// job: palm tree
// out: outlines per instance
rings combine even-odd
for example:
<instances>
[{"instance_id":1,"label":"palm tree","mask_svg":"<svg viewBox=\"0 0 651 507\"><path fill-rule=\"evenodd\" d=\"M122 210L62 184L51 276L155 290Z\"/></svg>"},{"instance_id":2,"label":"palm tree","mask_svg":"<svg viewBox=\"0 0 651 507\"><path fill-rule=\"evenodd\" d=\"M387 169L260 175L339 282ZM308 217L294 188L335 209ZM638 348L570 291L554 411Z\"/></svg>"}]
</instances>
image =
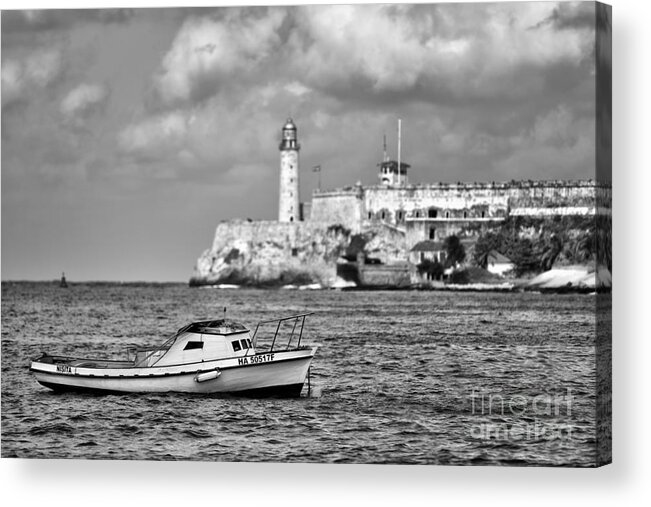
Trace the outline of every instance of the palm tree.
<instances>
[{"instance_id":1,"label":"palm tree","mask_svg":"<svg viewBox=\"0 0 651 507\"><path fill-rule=\"evenodd\" d=\"M556 234L552 234L549 239L544 248L542 253L540 262L543 270L547 271L551 269L555 261L563 249L563 242Z\"/></svg>"},{"instance_id":2,"label":"palm tree","mask_svg":"<svg viewBox=\"0 0 651 507\"><path fill-rule=\"evenodd\" d=\"M489 261L489 257L492 250L500 250L500 245L501 241L499 235L490 232L479 237L474 246L473 253L473 258L476 264L483 269L487 268Z\"/></svg>"}]
</instances>

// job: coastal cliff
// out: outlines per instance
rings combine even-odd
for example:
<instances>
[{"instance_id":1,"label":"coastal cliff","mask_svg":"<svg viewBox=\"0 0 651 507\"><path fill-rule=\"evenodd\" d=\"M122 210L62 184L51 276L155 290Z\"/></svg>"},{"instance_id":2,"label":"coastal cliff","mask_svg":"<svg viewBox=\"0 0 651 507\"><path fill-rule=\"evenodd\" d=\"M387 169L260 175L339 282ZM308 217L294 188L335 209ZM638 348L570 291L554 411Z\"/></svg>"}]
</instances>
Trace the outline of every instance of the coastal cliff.
<instances>
[{"instance_id":1,"label":"coastal cliff","mask_svg":"<svg viewBox=\"0 0 651 507\"><path fill-rule=\"evenodd\" d=\"M235 220L218 223L212 245L197 259L190 286L230 284L244 286L268 287L318 284L323 287L332 287L342 280L337 279L337 260L344 258L354 259L359 252L384 264L404 260L405 253L404 234L390 227L378 227L361 234L353 234L343 226L310 222L285 223L269 221L250 221Z\"/></svg>"},{"instance_id":2,"label":"coastal cliff","mask_svg":"<svg viewBox=\"0 0 651 507\"><path fill-rule=\"evenodd\" d=\"M290 284L331 283L335 276L334 264L336 259L344 248L347 240L346 231L335 228L322 230L304 222L293 223L267 222L230 221L220 223L216 229L212 246L201 255L197 261L190 285L234 284L248 286L272 286Z\"/></svg>"},{"instance_id":3,"label":"coastal cliff","mask_svg":"<svg viewBox=\"0 0 651 507\"><path fill-rule=\"evenodd\" d=\"M277 286L318 284L324 287L332 287L337 281L337 259L345 255L353 238L349 230L339 225L331 225L306 222L286 223L266 221L253 222L234 220L220 223L216 229L212 246L199 257L189 285L208 285L231 284L244 286L271 287ZM376 240L371 251L378 254L382 251L383 260L388 261L384 242ZM374 239L378 234L369 234Z\"/></svg>"}]
</instances>

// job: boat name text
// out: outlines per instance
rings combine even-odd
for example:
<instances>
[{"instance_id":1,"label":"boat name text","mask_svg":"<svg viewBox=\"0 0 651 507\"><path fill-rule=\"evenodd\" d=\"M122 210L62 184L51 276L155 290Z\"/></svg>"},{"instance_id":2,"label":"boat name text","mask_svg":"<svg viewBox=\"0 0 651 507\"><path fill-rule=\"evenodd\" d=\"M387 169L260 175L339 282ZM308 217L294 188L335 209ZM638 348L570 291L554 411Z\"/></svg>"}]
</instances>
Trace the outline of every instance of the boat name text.
<instances>
[{"instance_id":1,"label":"boat name text","mask_svg":"<svg viewBox=\"0 0 651 507\"><path fill-rule=\"evenodd\" d=\"M273 361L275 354L271 354L255 355L256 356L238 358L238 365L243 365L254 364Z\"/></svg>"},{"instance_id":2,"label":"boat name text","mask_svg":"<svg viewBox=\"0 0 651 507\"><path fill-rule=\"evenodd\" d=\"M65 364L57 364L57 371L60 372L71 373L71 368L69 365Z\"/></svg>"}]
</instances>

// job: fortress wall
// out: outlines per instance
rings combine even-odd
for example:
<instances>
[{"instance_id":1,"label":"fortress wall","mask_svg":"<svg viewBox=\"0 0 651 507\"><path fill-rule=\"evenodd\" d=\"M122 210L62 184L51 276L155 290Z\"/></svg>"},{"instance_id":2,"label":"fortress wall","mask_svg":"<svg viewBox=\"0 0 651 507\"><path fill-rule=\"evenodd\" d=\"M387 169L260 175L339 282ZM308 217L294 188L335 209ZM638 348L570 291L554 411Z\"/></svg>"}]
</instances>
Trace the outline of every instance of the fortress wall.
<instances>
[{"instance_id":1,"label":"fortress wall","mask_svg":"<svg viewBox=\"0 0 651 507\"><path fill-rule=\"evenodd\" d=\"M429 227L425 222L419 221L417 222L408 222L406 225L406 236L405 240L408 251L425 238L429 238Z\"/></svg>"},{"instance_id":2,"label":"fortress wall","mask_svg":"<svg viewBox=\"0 0 651 507\"><path fill-rule=\"evenodd\" d=\"M546 185L541 185L542 182L535 182L538 184L528 186L514 185L510 192L510 208L551 207L557 208L566 207L594 207L597 202L597 197L598 193L606 195L610 190L600 187L596 182L566 182L563 184L556 182L550 182Z\"/></svg>"},{"instance_id":3,"label":"fortress wall","mask_svg":"<svg viewBox=\"0 0 651 507\"><path fill-rule=\"evenodd\" d=\"M386 287L408 287L411 282L409 271L409 265L405 263L398 265L359 265L358 268L360 282L365 286Z\"/></svg>"},{"instance_id":4,"label":"fortress wall","mask_svg":"<svg viewBox=\"0 0 651 507\"><path fill-rule=\"evenodd\" d=\"M356 188L351 190L346 190L318 193L313 196L310 219L312 222L330 224L341 224L355 233L360 232L363 215L364 200L362 188Z\"/></svg>"},{"instance_id":5,"label":"fortress wall","mask_svg":"<svg viewBox=\"0 0 651 507\"><path fill-rule=\"evenodd\" d=\"M405 187L387 187L373 186L365 189L365 202L367 210L374 211L384 207L398 209L402 207L407 210L437 206L439 202L444 203L453 209L471 208L473 205L486 203L500 206L507 198L512 208L524 204L536 204L548 206L594 205L599 194L601 200L607 200L611 192L610 187L591 181L580 180L575 182L561 181L542 182L532 181L501 183L472 183L420 185Z\"/></svg>"},{"instance_id":6,"label":"fortress wall","mask_svg":"<svg viewBox=\"0 0 651 507\"><path fill-rule=\"evenodd\" d=\"M442 210L470 210L477 207L481 207L486 210L489 216L505 215L508 208L508 196L505 191L496 191L488 189L478 189L472 190L461 188L434 187L390 188L373 187L365 190L365 211L375 214L384 210L392 215L386 219L395 220L394 214L398 209L410 214L417 210L424 210L430 208L436 208Z\"/></svg>"},{"instance_id":7,"label":"fortress wall","mask_svg":"<svg viewBox=\"0 0 651 507\"><path fill-rule=\"evenodd\" d=\"M567 181L524 181L477 183L441 183L400 187L375 186L314 193L312 220L327 223L340 223L357 232L362 221L380 220L398 223L407 216L414 216L416 212L436 208L447 213L450 218L475 217L503 217L513 210L521 208L535 209L548 208L609 208L611 201L611 185L589 180Z\"/></svg>"},{"instance_id":8,"label":"fortress wall","mask_svg":"<svg viewBox=\"0 0 651 507\"><path fill-rule=\"evenodd\" d=\"M240 245L256 242L274 242L289 252L296 241L298 237L305 235L305 230L308 227L306 223L302 222L252 221L233 220L219 223L216 229L211 251L218 252L226 246L231 245L236 249Z\"/></svg>"},{"instance_id":9,"label":"fortress wall","mask_svg":"<svg viewBox=\"0 0 651 507\"><path fill-rule=\"evenodd\" d=\"M607 216L611 216L611 209L591 206L568 206L564 207L548 207L538 208L522 207L512 210L511 216L530 216L534 217L553 216L567 216L571 215L586 216L594 216L598 214Z\"/></svg>"}]
</instances>

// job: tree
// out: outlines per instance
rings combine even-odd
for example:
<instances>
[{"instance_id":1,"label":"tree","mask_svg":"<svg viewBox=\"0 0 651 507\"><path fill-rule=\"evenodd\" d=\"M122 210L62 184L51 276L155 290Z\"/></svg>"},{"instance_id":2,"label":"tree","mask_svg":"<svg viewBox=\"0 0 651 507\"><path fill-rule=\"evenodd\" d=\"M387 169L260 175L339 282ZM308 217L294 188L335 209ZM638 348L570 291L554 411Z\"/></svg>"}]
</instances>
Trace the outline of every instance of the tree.
<instances>
[{"instance_id":1,"label":"tree","mask_svg":"<svg viewBox=\"0 0 651 507\"><path fill-rule=\"evenodd\" d=\"M484 235L480 236L474 245L473 258L476 264L485 270L488 266L490 253L494 250L500 251L503 242L501 235L491 232L489 232Z\"/></svg>"},{"instance_id":2,"label":"tree","mask_svg":"<svg viewBox=\"0 0 651 507\"><path fill-rule=\"evenodd\" d=\"M515 265L515 271L518 276L528 272L535 272L539 270L540 263L539 258L535 253L531 240L527 238L515 238L508 247L506 255L512 260Z\"/></svg>"},{"instance_id":3,"label":"tree","mask_svg":"<svg viewBox=\"0 0 651 507\"><path fill-rule=\"evenodd\" d=\"M444 241L444 247L446 251L445 267L453 267L460 264L464 261L466 256L465 249L463 245L457 236L453 235L447 237Z\"/></svg>"},{"instance_id":4,"label":"tree","mask_svg":"<svg viewBox=\"0 0 651 507\"><path fill-rule=\"evenodd\" d=\"M557 234L552 234L548 241L544 242L540 259L541 268L545 271L550 270L559 255L563 249L563 243Z\"/></svg>"},{"instance_id":5,"label":"tree","mask_svg":"<svg viewBox=\"0 0 651 507\"><path fill-rule=\"evenodd\" d=\"M609 267L612 267L612 228L611 217L597 215L596 219L592 216L558 216L551 218L517 216L507 218L499 227L481 234L474 245L472 257L476 265L486 269L490 252L494 250L511 259L515 265L515 271L518 276L528 273L533 273L551 269L555 263L561 262L582 263L596 261Z\"/></svg>"},{"instance_id":6,"label":"tree","mask_svg":"<svg viewBox=\"0 0 651 507\"><path fill-rule=\"evenodd\" d=\"M573 255L574 261L580 263L588 261L592 257L594 249L595 238L594 231L590 231L590 232L584 235L575 243L574 248Z\"/></svg>"}]
</instances>

